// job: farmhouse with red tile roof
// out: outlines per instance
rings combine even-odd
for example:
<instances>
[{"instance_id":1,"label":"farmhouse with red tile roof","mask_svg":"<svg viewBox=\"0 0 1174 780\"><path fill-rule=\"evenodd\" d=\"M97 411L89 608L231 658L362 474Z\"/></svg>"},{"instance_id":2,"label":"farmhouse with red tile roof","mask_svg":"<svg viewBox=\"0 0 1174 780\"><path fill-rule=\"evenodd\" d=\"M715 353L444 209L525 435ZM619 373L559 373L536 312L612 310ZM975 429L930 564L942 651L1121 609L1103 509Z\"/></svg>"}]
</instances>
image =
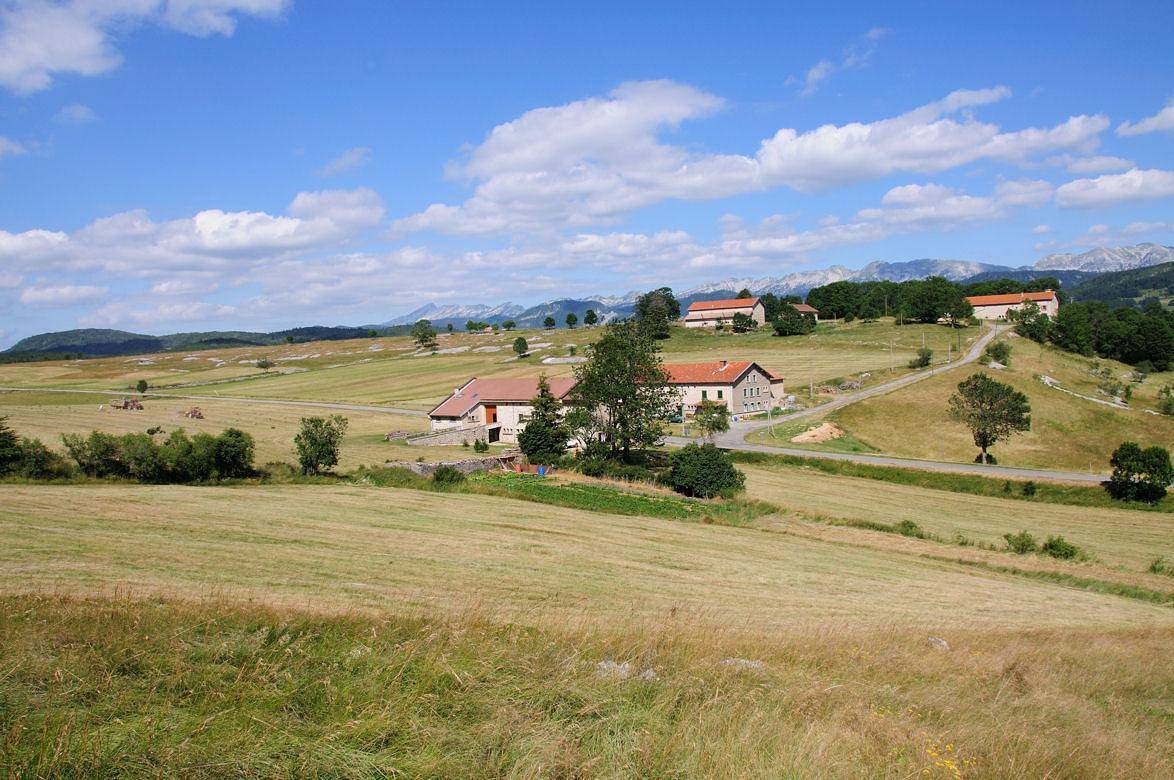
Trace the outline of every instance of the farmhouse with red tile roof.
<instances>
[{"instance_id":1,"label":"farmhouse with red tile roof","mask_svg":"<svg viewBox=\"0 0 1174 780\"><path fill-rule=\"evenodd\" d=\"M472 378L429 412L432 432L465 427L479 433L473 438L479 438L483 428L486 441L516 443L518 434L524 428L525 420L532 412L530 402L538 393L538 378L506 378L488 379ZM569 378L548 378L552 394L562 401L575 386L575 379Z\"/></svg>"},{"instance_id":2,"label":"farmhouse with red tile roof","mask_svg":"<svg viewBox=\"0 0 1174 780\"><path fill-rule=\"evenodd\" d=\"M966 299L974 308L974 316L982 320L1005 320L1009 311L1021 308L1029 302L1035 303L1042 312L1053 318L1058 314L1059 304L1058 296L1052 289L1039 292L1033 292L972 296Z\"/></svg>"},{"instance_id":3,"label":"farmhouse with red tile roof","mask_svg":"<svg viewBox=\"0 0 1174 780\"><path fill-rule=\"evenodd\" d=\"M719 324L728 325L732 324L734 315L740 313L748 316L761 326L766 322L765 308L758 297L747 298L701 301L697 301L691 304L683 320L685 326L690 328L705 327L714 327Z\"/></svg>"},{"instance_id":4,"label":"farmhouse with red tile roof","mask_svg":"<svg viewBox=\"0 0 1174 780\"><path fill-rule=\"evenodd\" d=\"M735 415L765 411L784 395L784 378L775 374L751 361L722 361L700 363L680 364L665 364L664 369L671 383L680 392L681 416L691 414L702 401L712 401L725 404L731 413Z\"/></svg>"}]
</instances>

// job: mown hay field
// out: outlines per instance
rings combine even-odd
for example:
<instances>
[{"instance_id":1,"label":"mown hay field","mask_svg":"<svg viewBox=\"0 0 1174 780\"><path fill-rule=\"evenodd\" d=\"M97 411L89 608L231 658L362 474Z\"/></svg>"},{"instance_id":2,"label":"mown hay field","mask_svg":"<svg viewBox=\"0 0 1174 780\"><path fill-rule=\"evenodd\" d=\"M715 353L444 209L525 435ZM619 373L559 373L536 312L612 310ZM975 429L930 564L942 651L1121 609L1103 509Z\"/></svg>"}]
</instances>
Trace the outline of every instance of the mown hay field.
<instances>
[{"instance_id":1,"label":"mown hay field","mask_svg":"<svg viewBox=\"0 0 1174 780\"><path fill-rule=\"evenodd\" d=\"M747 496L775 504L817 520L836 522L864 521L892 525L908 520L951 543L959 534L973 542L1004 547L1003 535L1027 530L1042 542L1049 536L1061 535L1107 565L1143 572L1157 556L1174 561L1174 523L1169 514L1122 509L1094 508L962 494L855 477L839 476L788 466L741 465L747 476ZM1007 564L1014 564L1016 556L1008 556Z\"/></svg>"},{"instance_id":2,"label":"mown hay field","mask_svg":"<svg viewBox=\"0 0 1174 780\"><path fill-rule=\"evenodd\" d=\"M598 337L600 329L479 333L440 334L438 355L413 356L411 340L401 337L161 354L77 361L0 366L0 386L126 390L143 378L156 390L217 395L389 405L426 411L472 376L565 376L574 370L571 364L542 364L544 357L568 357L572 344L581 357L584 348ZM834 378L903 367L923 341L936 350L935 361L947 358L947 343L961 341L963 347L977 336L978 328L956 331L936 325L895 326L891 321L872 323L826 324L810 337L777 338L766 330L746 335L674 328L672 338L662 342L665 362L751 359L786 377L793 391ZM515 359L510 344L520 334L531 344L544 345L523 361ZM265 372L254 365L257 359L271 360L275 367Z\"/></svg>"},{"instance_id":3,"label":"mown hay field","mask_svg":"<svg viewBox=\"0 0 1174 780\"><path fill-rule=\"evenodd\" d=\"M9 486L0 486L0 590L87 594L127 591L142 595L185 596L218 594L275 605L344 609L414 606L452 608L477 602L500 618L525 621L528 616L580 616L623 622L674 613L722 626L769 631L818 626L857 630L907 626L942 631L960 627L1149 626L1174 622L1169 610L1147 603L1044 584L942 562L743 529L578 511L488 496L342 486L250 486L237 488L150 486Z\"/></svg>"},{"instance_id":4,"label":"mown hay field","mask_svg":"<svg viewBox=\"0 0 1174 780\"><path fill-rule=\"evenodd\" d=\"M181 427L190 433L200 431L216 434L232 426L252 434L256 445L255 462L259 465L272 461L296 462L293 439L298 431L301 417L330 415L331 409L222 401L187 400L154 396L144 399L142 411L117 410L110 407L109 401L118 395L106 396L83 393L53 393L30 391L0 391L0 417L7 416L9 426L22 435L39 439L52 448L61 450L61 435L67 433L86 433L97 430L118 434L143 431L159 426L165 434ZM414 459L421 453L383 440L390 431L416 432L427 430L427 417L367 411L348 410L341 413L348 419L348 430L342 446L340 467L345 469L381 463L388 459ZM204 419L192 419L182 415L193 407L198 407L204 415Z\"/></svg>"}]
</instances>

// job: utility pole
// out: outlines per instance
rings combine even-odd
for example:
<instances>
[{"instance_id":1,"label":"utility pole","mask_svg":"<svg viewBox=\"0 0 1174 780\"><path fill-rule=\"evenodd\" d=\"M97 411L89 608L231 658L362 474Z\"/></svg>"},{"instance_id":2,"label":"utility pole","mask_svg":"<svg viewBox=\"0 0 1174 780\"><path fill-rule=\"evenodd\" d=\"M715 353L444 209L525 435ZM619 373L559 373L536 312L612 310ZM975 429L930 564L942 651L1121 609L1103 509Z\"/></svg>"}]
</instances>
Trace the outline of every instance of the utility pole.
<instances>
[{"instance_id":1,"label":"utility pole","mask_svg":"<svg viewBox=\"0 0 1174 780\"><path fill-rule=\"evenodd\" d=\"M889 369L890 375L894 371L893 356L893 339L890 335L889 353L890 351L890 364Z\"/></svg>"}]
</instances>

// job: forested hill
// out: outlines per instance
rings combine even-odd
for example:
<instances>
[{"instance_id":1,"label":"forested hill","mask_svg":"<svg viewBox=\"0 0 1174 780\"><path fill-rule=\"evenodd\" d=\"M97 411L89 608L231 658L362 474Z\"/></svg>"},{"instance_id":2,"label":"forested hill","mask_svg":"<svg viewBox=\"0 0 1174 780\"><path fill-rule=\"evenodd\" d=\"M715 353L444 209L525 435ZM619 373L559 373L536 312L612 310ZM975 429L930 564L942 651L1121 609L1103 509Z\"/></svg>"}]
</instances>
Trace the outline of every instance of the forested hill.
<instances>
[{"instance_id":1,"label":"forested hill","mask_svg":"<svg viewBox=\"0 0 1174 780\"><path fill-rule=\"evenodd\" d=\"M336 340L397 333L407 329L383 328L376 331L363 327L308 326L272 332L218 331L180 333L157 336L110 329L80 329L40 334L23 339L2 354L11 360L24 355L66 355L91 357L138 354L160 351L241 346L257 346L323 340Z\"/></svg>"},{"instance_id":2,"label":"forested hill","mask_svg":"<svg viewBox=\"0 0 1174 780\"><path fill-rule=\"evenodd\" d=\"M1113 306L1141 306L1153 299L1166 306L1174 297L1174 261L1163 264L1142 268L1105 273L1097 276L1094 280L1087 281L1072 287L1068 291L1074 300L1103 302Z\"/></svg>"}]
</instances>

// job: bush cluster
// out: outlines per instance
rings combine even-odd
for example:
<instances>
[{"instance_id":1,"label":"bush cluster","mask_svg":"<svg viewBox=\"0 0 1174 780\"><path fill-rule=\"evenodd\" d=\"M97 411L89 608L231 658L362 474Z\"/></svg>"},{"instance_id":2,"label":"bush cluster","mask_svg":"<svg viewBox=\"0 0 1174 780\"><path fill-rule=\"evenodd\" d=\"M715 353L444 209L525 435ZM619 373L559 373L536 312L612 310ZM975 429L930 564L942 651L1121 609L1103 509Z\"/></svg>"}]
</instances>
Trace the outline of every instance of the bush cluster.
<instances>
[{"instance_id":1,"label":"bush cluster","mask_svg":"<svg viewBox=\"0 0 1174 780\"><path fill-rule=\"evenodd\" d=\"M84 475L98 478L111 477L132 479L147 483L187 484L246 477L253 475L254 442L252 436L236 428L228 428L217 437L203 432L190 437L181 429L174 430L162 443L146 433L132 433L119 436L94 430L90 435L66 434L61 438L67 451Z\"/></svg>"},{"instance_id":2,"label":"bush cluster","mask_svg":"<svg viewBox=\"0 0 1174 780\"><path fill-rule=\"evenodd\" d=\"M1030 532L1022 531L1016 534L1008 534L1004 535L1009 550L1017 554L1023 555L1033 553L1040 553L1054 558L1068 560L1084 556L1083 551L1077 546L1069 542L1059 535L1050 537L1041 545Z\"/></svg>"},{"instance_id":3,"label":"bush cluster","mask_svg":"<svg viewBox=\"0 0 1174 780\"><path fill-rule=\"evenodd\" d=\"M1160 446L1142 447L1134 442L1124 442L1112 454L1110 462L1113 469L1110 478L1104 485L1110 496L1115 499L1156 503L1165 497L1167 489L1174 480L1174 471L1168 450Z\"/></svg>"},{"instance_id":4,"label":"bush cluster","mask_svg":"<svg viewBox=\"0 0 1174 780\"><path fill-rule=\"evenodd\" d=\"M29 479L44 479L63 478L72 476L74 470L71 464L60 455L50 450L39 440L18 436L6 423L6 417L0 417L0 477L13 476Z\"/></svg>"},{"instance_id":5,"label":"bush cluster","mask_svg":"<svg viewBox=\"0 0 1174 780\"><path fill-rule=\"evenodd\" d=\"M457 485L465 482L467 478L463 472L452 466L446 465L439 465L433 473L431 478L434 483L439 486L448 486Z\"/></svg>"},{"instance_id":6,"label":"bush cluster","mask_svg":"<svg viewBox=\"0 0 1174 780\"><path fill-rule=\"evenodd\" d=\"M745 475L735 468L728 454L712 444L690 444L671 455L671 467L666 479L674 490L685 495L700 498L729 497L744 487Z\"/></svg>"}]
</instances>

